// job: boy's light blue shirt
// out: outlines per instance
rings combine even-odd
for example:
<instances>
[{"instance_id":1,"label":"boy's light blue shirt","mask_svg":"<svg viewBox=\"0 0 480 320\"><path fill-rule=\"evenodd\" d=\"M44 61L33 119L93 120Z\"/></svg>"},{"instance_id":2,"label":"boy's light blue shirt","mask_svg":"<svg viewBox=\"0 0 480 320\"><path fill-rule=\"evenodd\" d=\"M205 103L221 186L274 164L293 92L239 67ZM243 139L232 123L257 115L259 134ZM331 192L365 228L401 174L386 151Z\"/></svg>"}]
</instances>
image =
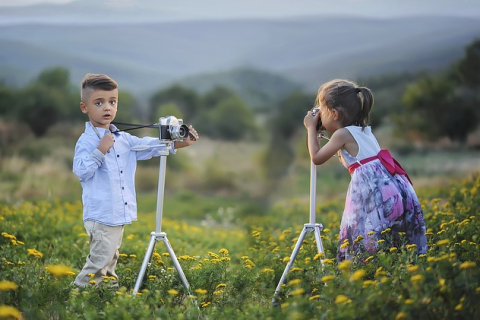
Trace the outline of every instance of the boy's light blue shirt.
<instances>
[{"instance_id":1,"label":"boy's light blue shirt","mask_svg":"<svg viewBox=\"0 0 480 320\"><path fill-rule=\"evenodd\" d=\"M110 125L110 130L102 128L95 128L100 136L98 136L90 122L87 122L85 131L77 141L73 163L73 171L78 177L81 183L83 191L82 197L83 207L83 220L95 221L112 226L128 224L137 219L137 209L135 187L135 173L137 160L146 160L159 155L168 147L157 138L149 137L139 138L124 132L114 132L114 144L105 155L97 149L101 137L108 133L118 131L114 125ZM140 145L159 146L143 151L132 151L131 147ZM173 144L169 153L176 153Z\"/></svg>"}]
</instances>

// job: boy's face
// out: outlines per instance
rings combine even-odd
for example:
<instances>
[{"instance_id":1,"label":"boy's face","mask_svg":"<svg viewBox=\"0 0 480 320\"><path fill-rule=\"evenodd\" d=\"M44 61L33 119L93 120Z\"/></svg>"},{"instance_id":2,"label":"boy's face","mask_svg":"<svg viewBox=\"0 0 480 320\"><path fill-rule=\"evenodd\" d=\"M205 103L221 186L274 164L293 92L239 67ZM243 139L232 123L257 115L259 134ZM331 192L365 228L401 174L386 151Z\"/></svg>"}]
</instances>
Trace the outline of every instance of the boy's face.
<instances>
[{"instance_id":1,"label":"boy's face","mask_svg":"<svg viewBox=\"0 0 480 320\"><path fill-rule=\"evenodd\" d=\"M103 128L108 129L110 124L114 119L116 115L117 110L118 94L118 88L110 91L100 90L91 90L80 104L81 111L88 116L89 119L94 126Z\"/></svg>"}]
</instances>

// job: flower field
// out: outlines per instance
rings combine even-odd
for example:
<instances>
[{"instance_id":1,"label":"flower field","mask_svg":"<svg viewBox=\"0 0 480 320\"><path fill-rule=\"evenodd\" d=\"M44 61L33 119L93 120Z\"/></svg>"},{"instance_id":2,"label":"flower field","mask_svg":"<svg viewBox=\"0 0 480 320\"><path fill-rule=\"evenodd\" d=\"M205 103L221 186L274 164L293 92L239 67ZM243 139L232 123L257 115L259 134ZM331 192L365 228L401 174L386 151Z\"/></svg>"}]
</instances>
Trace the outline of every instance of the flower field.
<instances>
[{"instance_id":1,"label":"flower field","mask_svg":"<svg viewBox=\"0 0 480 320\"><path fill-rule=\"evenodd\" d=\"M15 319L258 319L480 319L480 192L480 175L475 174L447 190L437 190L442 197L421 199L425 217L429 249L426 255L417 256L411 244L392 248L388 228L379 242L379 252L373 255L357 256L353 263L335 261L339 225L343 202L318 203L317 218L323 225L322 238L325 254L317 254L313 234L308 234L278 296L273 301L275 289L289 259L308 212L308 203L292 201L277 207L260 217L248 216L234 227L225 228L205 227L184 222L164 219L162 230L166 232L190 285L189 291L182 284L163 243L158 242L140 292L133 298L132 292L154 224L154 213L142 216L140 220L126 227L117 270L120 288L110 290L108 278L83 289L73 287L71 283L83 265L88 251L88 239L81 221L81 203L55 202L25 202L14 205L0 205L0 318Z\"/></svg>"}]
</instances>

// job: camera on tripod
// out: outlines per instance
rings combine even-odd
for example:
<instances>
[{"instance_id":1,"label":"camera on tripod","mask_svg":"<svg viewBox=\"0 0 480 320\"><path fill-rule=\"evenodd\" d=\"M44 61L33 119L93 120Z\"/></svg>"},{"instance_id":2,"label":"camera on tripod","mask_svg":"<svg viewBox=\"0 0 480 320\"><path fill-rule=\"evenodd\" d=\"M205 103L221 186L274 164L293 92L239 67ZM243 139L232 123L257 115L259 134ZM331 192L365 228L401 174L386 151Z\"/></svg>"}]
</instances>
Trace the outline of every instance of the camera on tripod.
<instances>
[{"instance_id":1,"label":"camera on tripod","mask_svg":"<svg viewBox=\"0 0 480 320\"><path fill-rule=\"evenodd\" d=\"M176 141L181 141L188 138L189 134L189 130L188 126L184 124L182 119L178 119L172 115L167 117L163 117L159 118L158 128L159 128L159 140Z\"/></svg>"}]
</instances>

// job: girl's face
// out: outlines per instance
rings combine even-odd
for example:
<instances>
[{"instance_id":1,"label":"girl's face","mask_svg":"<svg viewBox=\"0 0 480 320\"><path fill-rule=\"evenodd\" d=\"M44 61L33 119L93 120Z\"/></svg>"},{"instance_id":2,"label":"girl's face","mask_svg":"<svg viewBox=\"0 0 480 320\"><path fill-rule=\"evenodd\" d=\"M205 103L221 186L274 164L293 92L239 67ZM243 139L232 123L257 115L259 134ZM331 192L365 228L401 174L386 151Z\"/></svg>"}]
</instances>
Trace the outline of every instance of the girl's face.
<instances>
[{"instance_id":1,"label":"girl's face","mask_svg":"<svg viewBox=\"0 0 480 320\"><path fill-rule=\"evenodd\" d=\"M329 109L325 106L321 105L320 108L320 115L322 122L323 126L325 127L326 131L333 133L335 131L339 128L338 113L338 111L333 109L331 110Z\"/></svg>"}]
</instances>

